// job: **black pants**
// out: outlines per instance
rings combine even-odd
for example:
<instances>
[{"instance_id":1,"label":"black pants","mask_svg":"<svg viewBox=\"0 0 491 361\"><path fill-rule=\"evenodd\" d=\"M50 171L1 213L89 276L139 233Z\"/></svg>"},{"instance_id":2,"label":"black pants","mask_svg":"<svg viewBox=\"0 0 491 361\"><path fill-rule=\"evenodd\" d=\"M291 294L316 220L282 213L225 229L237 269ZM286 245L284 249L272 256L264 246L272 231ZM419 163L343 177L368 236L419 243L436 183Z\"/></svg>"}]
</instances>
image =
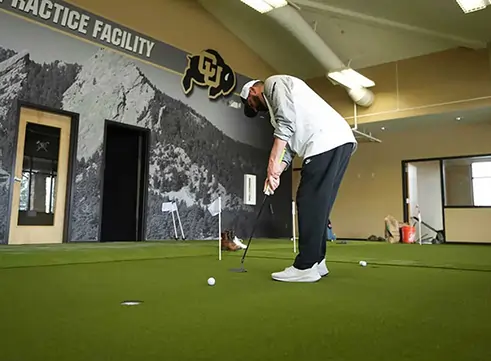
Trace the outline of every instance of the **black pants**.
<instances>
[{"instance_id":1,"label":"black pants","mask_svg":"<svg viewBox=\"0 0 491 361\"><path fill-rule=\"evenodd\" d=\"M349 143L324 153L304 159L299 187L297 191L297 205L299 240L299 252L293 264L297 269L305 269L310 268L316 263L322 261L325 257L326 251L327 227L332 209L342 180L345 173L354 147L354 143Z\"/></svg>"}]
</instances>

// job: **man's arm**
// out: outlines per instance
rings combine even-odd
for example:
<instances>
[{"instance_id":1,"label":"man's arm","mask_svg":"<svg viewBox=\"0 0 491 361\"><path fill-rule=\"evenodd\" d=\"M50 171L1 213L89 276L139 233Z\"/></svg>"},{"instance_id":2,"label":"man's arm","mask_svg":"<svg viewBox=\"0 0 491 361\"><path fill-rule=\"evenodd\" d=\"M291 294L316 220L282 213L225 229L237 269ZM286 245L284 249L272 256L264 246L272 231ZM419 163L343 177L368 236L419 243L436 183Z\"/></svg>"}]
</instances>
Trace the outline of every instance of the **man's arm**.
<instances>
[{"instance_id":1,"label":"man's arm","mask_svg":"<svg viewBox=\"0 0 491 361\"><path fill-rule=\"evenodd\" d=\"M283 172L287 169L288 169L292 162L296 154L292 151L288 144L286 144L284 156L282 160L281 167L281 172Z\"/></svg>"},{"instance_id":2,"label":"man's arm","mask_svg":"<svg viewBox=\"0 0 491 361\"><path fill-rule=\"evenodd\" d=\"M275 140L272 151L272 155L270 158L270 162L268 165L268 175L265 182L265 190L268 186L273 192L279 185L279 179L282 173L291 165L293 158L295 154L291 149L287 143L275 137ZM279 161L281 155L277 158L276 158L276 154L277 150L283 148L284 150L283 158L281 158L281 165ZM279 160L275 163L271 163L271 159L277 159ZM286 144L281 144L284 142Z\"/></svg>"},{"instance_id":3,"label":"man's arm","mask_svg":"<svg viewBox=\"0 0 491 361\"><path fill-rule=\"evenodd\" d=\"M264 93L270 104L272 109L274 119L277 125L274 132L274 137L279 139L287 143L296 130L296 116L291 89L293 85L291 80L287 77L273 76L265 80L264 88L265 92Z\"/></svg>"},{"instance_id":4,"label":"man's arm","mask_svg":"<svg viewBox=\"0 0 491 361\"><path fill-rule=\"evenodd\" d=\"M276 169L276 176L280 176L291 164L295 154L286 142L276 138L275 139L269 160L268 165L268 173L270 169L271 170ZM281 163L279 168L275 167L279 164L282 153L283 153L283 158L281 159Z\"/></svg>"},{"instance_id":5,"label":"man's arm","mask_svg":"<svg viewBox=\"0 0 491 361\"><path fill-rule=\"evenodd\" d=\"M274 142L268 163L268 173L272 173L273 168L278 170L277 166L280 162L281 155L285 152L285 157L288 157L285 166L281 161L281 169L280 173L284 171L289 165L293 156L287 143L296 130L296 117L291 90L292 85L290 79L284 77L274 76L269 78L265 82L265 94L272 108L274 120L277 125L274 132Z\"/></svg>"},{"instance_id":6,"label":"man's arm","mask_svg":"<svg viewBox=\"0 0 491 361\"><path fill-rule=\"evenodd\" d=\"M268 173L275 173L275 176L279 176L284 169L283 165L285 161L281 159L283 152L286 154L287 142L278 138L275 138L268 162ZM277 169L280 164L281 170Z\"/></svg>"}]
</instances>

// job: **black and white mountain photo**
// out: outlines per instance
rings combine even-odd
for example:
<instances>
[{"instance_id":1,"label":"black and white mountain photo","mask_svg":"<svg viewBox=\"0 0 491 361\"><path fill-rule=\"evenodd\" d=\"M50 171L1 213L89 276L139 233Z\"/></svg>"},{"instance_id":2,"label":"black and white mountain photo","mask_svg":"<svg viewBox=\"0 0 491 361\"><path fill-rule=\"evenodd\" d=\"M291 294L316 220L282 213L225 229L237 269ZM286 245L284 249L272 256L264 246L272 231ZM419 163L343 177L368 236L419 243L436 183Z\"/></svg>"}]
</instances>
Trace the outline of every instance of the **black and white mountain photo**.
<instances>
[{"instance_id":1,"label":"black and white mountain photo","mask_svg":"<svg viewBox=\"0 0 491 361\"><path fill-rule=\"evenodd\" d=\"M206 89L195 89L193 96L187 97L182 93L179 75L152 66L110 50L86 43L0 12L0 242L6 239L10 194L17 116L17 99L79 114L79 130L70 237L72 241L93 241L99 239L103 145L105 119L151 129L147 210L146 240L172 239L174 235L172 216L161 211L163 202L176 201L186 238L191 239L218 238L218 217L213 217L206 208L220 195L223 209L222 228L233 228L241 237L246 237L252 226L259 206L246 206L243 201L243 174L257 175L258 200L260 200L270 147L272 130L266 119L259 123L245 118L241 111L227 106L225 101L212 102L206 98ZM262 221L255 236L268 235L266 223ZM25 29L18 32L12 30L13 26ZM8 26L11 36L3 36ZM49 44L46 50L43 43Z\"/></svg>"}]
</instances>

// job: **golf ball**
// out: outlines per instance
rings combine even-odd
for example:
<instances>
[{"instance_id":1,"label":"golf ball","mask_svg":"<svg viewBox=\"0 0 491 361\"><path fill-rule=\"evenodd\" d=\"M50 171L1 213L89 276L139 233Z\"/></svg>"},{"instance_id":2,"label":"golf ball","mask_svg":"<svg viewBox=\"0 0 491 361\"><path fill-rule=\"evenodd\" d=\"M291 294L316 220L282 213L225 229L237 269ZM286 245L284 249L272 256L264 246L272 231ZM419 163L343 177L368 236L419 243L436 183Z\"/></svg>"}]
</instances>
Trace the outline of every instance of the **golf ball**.
<instances>
[{"instance_id":1,"label":"golf ball","mask_svg":"<svg viewBox=\"0 0 491 361\"><path fill-rule=\"evenodd\" d=\"M215 279L213 277L209 277L207 283L208 281L208 285L212 286L215 285Z\"/></svg>"},{"instance_id":2,"label":"golf ball","mask_svg":"<svg viewBox=\"0 0 491 361\"><path fill-rule=\"evenodd\" d=\"M367 262L365 261L360 261L359 264L364 267L367 266Z\"/></svg>"}]
</instances>

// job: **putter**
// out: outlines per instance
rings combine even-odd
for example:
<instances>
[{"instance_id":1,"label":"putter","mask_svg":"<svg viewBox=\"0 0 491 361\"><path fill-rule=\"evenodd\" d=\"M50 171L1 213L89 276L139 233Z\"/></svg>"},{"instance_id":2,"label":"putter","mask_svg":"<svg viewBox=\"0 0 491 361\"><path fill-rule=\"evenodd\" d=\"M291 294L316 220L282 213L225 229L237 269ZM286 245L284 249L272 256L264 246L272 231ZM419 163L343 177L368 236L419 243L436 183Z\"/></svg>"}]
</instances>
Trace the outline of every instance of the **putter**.
<instances>
[{"instance_id":1,"label":"putter","mask_svg":"<svg viewBox=\"0 0 491 361\"><path fill-rule=\"evenodd\" d=\"M244 263L245 257L249 248L254 232L259 221L260 217L261 214L267 199L268 195L265 195L265 196L260 207L260 209L256 218L247 246L241 259L241 267L239 268L234 268L230 270L230 271L238 273L244 273L248 271L244 268Z\"/></svg>"},{"instance_id":2,"label":"putter","mask_svg":"<svg viewBox=\"0 0 491 361\"><path fill-rule=\"evenodd\" d=\"M250 244L261 214L265 204L268 196L273 193L268 194L267 189L268 191L269 185L268 188L265 188L265 196L260 207L260 209L256 218L247 246L241 259L241 266L242 267L229 270L233 272L242 273L247 272L247 271L244 267L244 263L245 257L249 249ZM280 163L281 163L284 157L286 151L286 147L282 152L279 162ZM275 214L273 212L272 206L270 206L270 210L271 214Z\"/></svg>"}]
</instances>

